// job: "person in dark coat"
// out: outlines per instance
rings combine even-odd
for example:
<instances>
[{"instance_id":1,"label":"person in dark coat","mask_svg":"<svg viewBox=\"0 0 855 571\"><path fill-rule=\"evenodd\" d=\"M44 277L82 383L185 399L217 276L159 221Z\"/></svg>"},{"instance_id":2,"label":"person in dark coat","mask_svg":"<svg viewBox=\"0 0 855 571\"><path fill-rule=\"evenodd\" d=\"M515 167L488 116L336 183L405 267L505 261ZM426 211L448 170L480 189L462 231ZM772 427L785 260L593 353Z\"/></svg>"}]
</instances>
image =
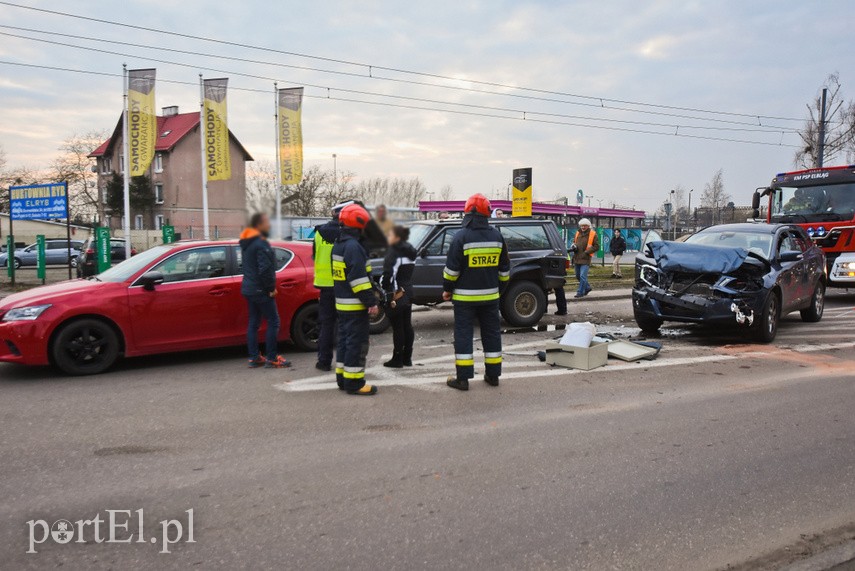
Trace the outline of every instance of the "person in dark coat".
<instances>
[{"instance_id":1,"label":"person in dark coat","mask_svg":"<svg viewBox=\"0 0 855 571\"><path fill-rule=\"evenodd\" d=\"M249 312L247 335L250 368L264 367L269 368L280 368L290 366L290 362L277 353L277 343L280 321L275 298L277 294L275 254L267 239L270 232L270 219L265 213L255 213L251 219L250 226L241 232L239 244L241 249L243 277L240 291L247 301ZM262 320L267 322L265 345L266 357L262 357L259 352L258 333Z\"/></svg>"},{"instance_id":2,"label":"person in dark coat","mask_svg":"<svg viewBox=\"0 0 855 571\"><path fill-rule=\"evenodd\" d=\"M324 224L316 227L313 241L314 285L319 290L318 317L319 332L316 368L323 371L331 371L333 353L336 342L337 312L335 306L334 282L332 274L332 262L331 257L333 246L340 234L341 226L338 219L338 213L344 205L338 205L332 209L333 218Z\"/></svg>"},{"instance_id":3,"label":"person in dark coat","mask_svg":"<svg viewBox=\"0 0 855 571\"><path fill-rule=\"evenodd\" d=\"M610 245L610 253L614 256L612 278L622 278L620 263L621 258L626 250L626 241L623 237L619 229L615 229Z\"/></svg>"},{"instance_id":4,"label":"person in dark coat","mask_svg":"<svg viewBox=\"0 0 855 571\"><path fill-rule=\"evenodd\" d=\"M394 226L388 233L387 238L390 246L385 257L381 285L386 292L389 300L386 309L393 331L393 354L391 359L383 364L387 367L398 368L412 365L412 357L414 338L414 332L412 324L412 277L417 251L408 241L410 229L402 226Z\"/></svg>"}]
</instances>

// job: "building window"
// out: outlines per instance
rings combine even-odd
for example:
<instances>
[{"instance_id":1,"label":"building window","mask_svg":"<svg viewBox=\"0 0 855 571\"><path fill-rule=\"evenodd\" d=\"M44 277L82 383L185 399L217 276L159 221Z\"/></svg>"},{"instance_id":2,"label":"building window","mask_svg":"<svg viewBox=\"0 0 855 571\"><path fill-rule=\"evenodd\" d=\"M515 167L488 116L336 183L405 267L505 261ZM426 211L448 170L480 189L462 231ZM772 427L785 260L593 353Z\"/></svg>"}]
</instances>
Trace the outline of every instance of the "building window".
<instances>
[{"instance_id":1,"label":"building window","mask_svg":"<svg viewBox=\"0 0 855 571\"><path fill-rule=\"evenodd\" d=\"M141 215L136 215L135 218L135 229L138 230L143 230L144 228L143 216Z\"/></svg>"},{"instance_id":2,"label":"building window","mask_svg":"<svg viewBox=\"0 0 855 571\"><path fill-rule=\"evenodd\" d=\"M110 174L112 171L112 159L109 157L103 157L101 163L102 167L101 174Z\"/></svg>"},{"instance_id":3,"label":"building window","mask_svg":"<svg viewBox=\"0 0 855 571\"><path fill-rule=\"evenodd\" d=\"M157 230L161 230L164 225L165 221L164 215L156 215L155 218L155 229Z\"/></svg>"},{"instance_id":4,"label":"building window","mask_svg":"<svg viewBox=\"0 0 855 571\"><path fill-rule=\"evenodd\" d=\"M164 192L162 183L158 183L154 185L155 203L159 205L164 203Z\"/></svg>"},{"instance_id":5,"label":"building window","mask_svg":"<svg viewBox=\"0 0 855 571\"><path fill-rule=\"evenodd\" d=\"M163 157L161 153L156 153L154 159L154 173L163 173Z\"/></svg>"}]
</instances>

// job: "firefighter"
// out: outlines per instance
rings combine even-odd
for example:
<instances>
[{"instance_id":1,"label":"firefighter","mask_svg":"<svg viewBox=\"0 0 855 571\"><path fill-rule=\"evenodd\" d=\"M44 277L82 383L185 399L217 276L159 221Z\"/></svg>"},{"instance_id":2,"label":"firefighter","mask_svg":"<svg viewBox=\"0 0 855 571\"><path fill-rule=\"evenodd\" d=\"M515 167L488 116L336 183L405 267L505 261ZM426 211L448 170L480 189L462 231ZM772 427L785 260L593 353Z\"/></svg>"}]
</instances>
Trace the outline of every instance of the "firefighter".
<instances>
[{"instance_id":1,"label":"firefighter","mask_svg":"<svg viewBox=\"0 0 855 571\"><path fill-rule=\"evenodd\" d=\"M507 248L500 232L487 223L492 209L489 200L481 194L475 194L468 199L464 208L464 216L461 230L457 232L450 247L443 273L444 283L443 300L452 300L454 308L454 342L456 375L447 377L447 386L463 391L469 389L469 379L474 377L473 332L475 319L479 321L485 364L484 381L491 386L498 386L502 363L499 306L500 294L508 283L510 272L510 262Z\"/></svg>"},{"instance_id":2,"label":"firefighter","mask_svg":"<svg viewBox=\"0 0 855 571\"><path fill-rule=\"evenodd\" d=\"M376 387L365 384L365 367L369 344L369 318L378 314L377 300L370 277L371 268L368 262L368 252L360 241L364 229L371 219L369 214L361 204L352 203L344 207L339 214L341 232L333 247L331 256L336 308L339 326L339 333L336 360L336 377L339 388L352 395L374 395L377 391Z\"/></svg>"},{"instance_id":3,"label":"firefighter","mask_svg":"<svg viewBox=\"0 0 855 571\"><path fill-rule=\"evenodd\" d=\"M331 366L336 337L336 325L337 317L331 259L332 249L340 233L339 213L343 207L352 202L347 202L332 207L332 219L324 224L316 227L313 244L314 276L314 285L320 292L318 311L319 335L316 368L323 371L331 371Z\"/></svg>"}]
</instances>

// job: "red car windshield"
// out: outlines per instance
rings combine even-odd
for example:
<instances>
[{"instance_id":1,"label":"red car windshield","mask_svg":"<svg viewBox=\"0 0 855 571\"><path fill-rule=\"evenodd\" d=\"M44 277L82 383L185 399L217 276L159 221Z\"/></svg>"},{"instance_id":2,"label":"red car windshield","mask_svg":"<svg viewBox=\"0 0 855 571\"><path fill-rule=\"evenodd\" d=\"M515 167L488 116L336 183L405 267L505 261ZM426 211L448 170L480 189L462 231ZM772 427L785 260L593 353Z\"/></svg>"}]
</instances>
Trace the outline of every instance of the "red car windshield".
<instances>
[{"instance_id":1,"label":"red car windshield","mask_svg":"<svg viewBox=\"0 0 855 571\"><path fill-rule=\"evenodd\" d=\"M130 258L95 276L99 281L114 282L124 282L157 259L163 254L172 250L172 246L156 246L137 255Z\"/></svg>"},{"instance_id":2,"label":"red car windshield","mask_svg":"<svg viewBox=\"0 0 855 571\"><path fill-rule=\"evenodd\" d=\"M772 205L772 221L786 222L849 221L855 216L855 183L818 186L796 187L784 187L777 191L774 197Z\"/></svg>"}]
</instances>

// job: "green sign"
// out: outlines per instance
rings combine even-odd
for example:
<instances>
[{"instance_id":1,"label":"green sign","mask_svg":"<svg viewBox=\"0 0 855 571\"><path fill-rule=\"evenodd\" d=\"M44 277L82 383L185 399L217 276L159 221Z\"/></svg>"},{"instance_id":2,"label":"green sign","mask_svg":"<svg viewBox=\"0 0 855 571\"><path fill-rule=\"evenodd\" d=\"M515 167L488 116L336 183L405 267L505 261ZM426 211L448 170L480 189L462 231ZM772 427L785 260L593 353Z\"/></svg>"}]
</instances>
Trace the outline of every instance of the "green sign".
<instances>
[{"instance_id":1,"label":"green sign","mask_svg":"<svg viewBox=\"0 0 855 571\"><path fill-rule=\"evenodd\" d=\"M37 278L42 280L44 282L46 275L46 244L44 235L36 235L37 249Z\"/></svg>"},{"instance_id":2,"label":"green sign","mask_svg":"<svg viewBox=\"0 0 855 571\"><path fill-rule=\"evenodd\" d=\"M605 251L604 228L597 228L596 231L598 236L599 248L595 256L604 259L605 255Z\"/></svg>"},{"instance_id":3,"label":"green sign","mask_svg":"<svg viewBox=\"0 0 855 571\"><path fill-rule=\"evenodd\" d=\"M105 227L97 227L95 232L96 244L97 265L98 273L105 271L111 267L111 252L110 229Z\"/></svg>"},{"instance_id":4,"label":"green sign","mask_svg":"<svg viewBox=\"0 0 855 571\"><path fill-rule=\"evenodd\" d=\"M172 244L175 240L175 231L174 226L170 225L162 225L162 236L164 244Z\"/></svg>"},{"instance_id":5,"label":"green sign","mask_svg":"<svg viewBox=\"0 0 855 571\"><path fill-rule=\"evenodd\" d=\"M15 245L14 241L14 237L8 234L6 244L7 242L7 275L11 278L13 285L14 283L15 274L14 261Z\"/></svg>"}]
</instances>

